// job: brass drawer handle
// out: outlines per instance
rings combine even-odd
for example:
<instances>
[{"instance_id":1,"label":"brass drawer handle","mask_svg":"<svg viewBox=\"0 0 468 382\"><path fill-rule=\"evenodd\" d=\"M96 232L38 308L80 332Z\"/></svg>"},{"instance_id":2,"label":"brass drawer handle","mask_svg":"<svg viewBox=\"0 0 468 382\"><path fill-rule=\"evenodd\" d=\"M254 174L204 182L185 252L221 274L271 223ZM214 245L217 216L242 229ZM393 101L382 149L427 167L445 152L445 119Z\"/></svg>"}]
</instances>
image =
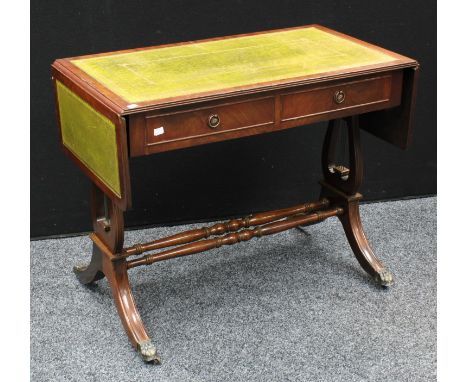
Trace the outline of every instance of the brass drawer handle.
<instances>
[{"instance_id":1,"label":"brass drawer handle","mask_svg":"<svg viewBox=\"0 0 468 382\"><path fill-rule=\"evenodd\" d=\"M208 126L213 129L219 126L220 124L220 119L218 115L217 114L213 114L209 116L208 122Z\"/></svg>"},{"instance_id":2,"label":"brass drawer handle","mask_svg":"<svg viewBox=\"0 0 468 382\"><path fill-rule=\"evenodd\" d=\"M335 103L340 104L344 102L345 98L345 92L342 90L337 90L334 95L334 99Z\"/></svg>"}]
</instances>

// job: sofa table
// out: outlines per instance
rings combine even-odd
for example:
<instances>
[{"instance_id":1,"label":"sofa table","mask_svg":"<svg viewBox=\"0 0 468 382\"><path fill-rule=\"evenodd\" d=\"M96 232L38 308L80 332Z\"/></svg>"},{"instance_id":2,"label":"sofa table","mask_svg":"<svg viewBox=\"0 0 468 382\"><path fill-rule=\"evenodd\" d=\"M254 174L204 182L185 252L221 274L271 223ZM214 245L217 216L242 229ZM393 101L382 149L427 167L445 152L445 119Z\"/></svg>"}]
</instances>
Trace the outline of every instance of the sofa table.
<instances>
[{"instance_id":1,"label":"sofa table","mask_svg":"<svg viewBox=\"0 0 468 382\"><path fill-rule=\"evenodd\" d=\"M410 144L418 67L416 61L318 25L300 27L198 41L84 56L56 60L52 66L60 138L64 151L92 181L91 205L94 232L90 236L93 243L93 252L89 265L73 269L80 282L86 284L107 277L120 318L130 341L145 361L159 363L159 357L136 308L128 278L128 269L180 256L193 254L311 224L336 216L341 222L352 250L363 269L382 286L389 286L394 278L374 254L364 234L359 213L359 202L362 197L358 192L363 178L363 163L360 140L361 128L404 150ZM329 121L322 152L323 176L319 200L284 209L260 213L212 225L124 248L124 213L132 204L129 158L281 130L319 121ZM347 159L338 159L337 143L339 134L346 134Z\"/></svg>"}]
</instances>

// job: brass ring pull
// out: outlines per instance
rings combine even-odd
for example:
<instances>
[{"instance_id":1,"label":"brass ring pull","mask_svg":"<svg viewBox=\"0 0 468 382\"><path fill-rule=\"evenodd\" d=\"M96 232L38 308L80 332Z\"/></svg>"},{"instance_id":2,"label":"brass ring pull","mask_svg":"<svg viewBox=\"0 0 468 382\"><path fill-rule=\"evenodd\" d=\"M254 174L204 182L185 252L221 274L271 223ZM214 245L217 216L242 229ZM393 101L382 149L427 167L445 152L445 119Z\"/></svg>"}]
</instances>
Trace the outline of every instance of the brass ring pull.
<instances>
[{"instance_id":1,"label":"brass ring pull","mask_svg":"<svg viewBox=\"0 0 468 382\"><path fill-rule=\"evenodd\" d=\"M209 116L208 123L209 127L214 129L220 125L220 119L218 115L217 114L213 114Z\"/></svg>"},{"instance_id":2,"label":"brass ring pull","mask_svg":"<svg viewBox=\"0 0 468 382\"><path fill-rule=\"evenodd\" d=\"M340 104L344 102L345 98L345 92L342 90L337 90L334 95L334 99L335 103Z\"/></svg>"}]
</instances>

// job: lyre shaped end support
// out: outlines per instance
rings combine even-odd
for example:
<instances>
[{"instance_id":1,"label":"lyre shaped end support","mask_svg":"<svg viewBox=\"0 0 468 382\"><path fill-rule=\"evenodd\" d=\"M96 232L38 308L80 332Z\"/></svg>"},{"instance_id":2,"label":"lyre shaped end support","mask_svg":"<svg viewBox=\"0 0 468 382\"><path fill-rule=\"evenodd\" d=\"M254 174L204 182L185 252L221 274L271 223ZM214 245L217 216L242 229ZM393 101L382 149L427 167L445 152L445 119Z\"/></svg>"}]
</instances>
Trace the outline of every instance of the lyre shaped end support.
<instances>
[{"instance_id":1,"label":"lyre shaped end support","mask_svg":"<svg viewBox=\"0 0 468 382\"><path fill-rule=\"evenodd\" d=\"M332 206L337 205L342 207L344 211L339 217L350 245L356 258L364 270L382 286L390 286L393 282L393 277L374 253L364 233L359 210L359 202L362 197L358 192L363 180L363 163L359 127L359 116L354 116L345 119L348 136L349 168L335 161L340 126L339 120L333 120L329 122L322 150L322 167L324 178L321 196L330 200Z\"/></svg>"},{"instance_id":2,"label":"lyre shaped end support","mask_svg":"<svg viewBox=\"0 0 468 382\"><path fill-rule=\"evenodd\" d=\"M348 134L349 160L349 168L343 164L337 163L335 159L336 155L339 130L344 127L339 125L340 120L330 120L323 145L322 156L322 169L324 176L326 182L335 187L350 195L355 194L359 189L362 183L363 175L363 169L362 152L361 148L358 115L344 119Z\"/></svg>"}]
</instances>

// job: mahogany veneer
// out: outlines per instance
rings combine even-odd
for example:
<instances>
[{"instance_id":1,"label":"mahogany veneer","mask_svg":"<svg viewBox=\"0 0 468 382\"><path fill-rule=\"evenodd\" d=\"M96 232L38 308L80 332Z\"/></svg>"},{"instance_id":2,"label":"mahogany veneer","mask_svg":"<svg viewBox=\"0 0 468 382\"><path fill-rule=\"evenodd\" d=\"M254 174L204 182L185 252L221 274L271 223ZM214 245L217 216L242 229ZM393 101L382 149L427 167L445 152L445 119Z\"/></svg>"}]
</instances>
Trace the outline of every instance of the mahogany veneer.
<instances>
[{"instance_id":1,"label":"mahogany veneer","mask_svg":"<svg viewBox=\"0 0 468 382\"><path fill-rule=\"evenodd\" d=\"M185 256L319 222L332 216L340 219L353 252L362 268L381 285L389 286L394 278L374 254L364 234L359 214L360 186L364 177L360 137L361 128L401 148L408 148L412 134L412 122L419 65L414 60L320 26L314 25L281 30L56 60L51 68L56 92L58 122L64 150L92 181L91 205L94 231L90 236L94 244L90 265L74 268L78 278L84 285L106 277L110 285L119 316L131 342L146 362L159 362L159 356L146 331L133 299L128 279L128 269L180 256ZM130 175L128 161L133 157L276 131L325 120L330 120L322 151L322 192L318 201L279 210L261 213L188 231L124 248L124 211L131 207ZM343 163L336 159L339 130L344 130L348 137L349 160Z\"/></svg>"}]
</instances>

